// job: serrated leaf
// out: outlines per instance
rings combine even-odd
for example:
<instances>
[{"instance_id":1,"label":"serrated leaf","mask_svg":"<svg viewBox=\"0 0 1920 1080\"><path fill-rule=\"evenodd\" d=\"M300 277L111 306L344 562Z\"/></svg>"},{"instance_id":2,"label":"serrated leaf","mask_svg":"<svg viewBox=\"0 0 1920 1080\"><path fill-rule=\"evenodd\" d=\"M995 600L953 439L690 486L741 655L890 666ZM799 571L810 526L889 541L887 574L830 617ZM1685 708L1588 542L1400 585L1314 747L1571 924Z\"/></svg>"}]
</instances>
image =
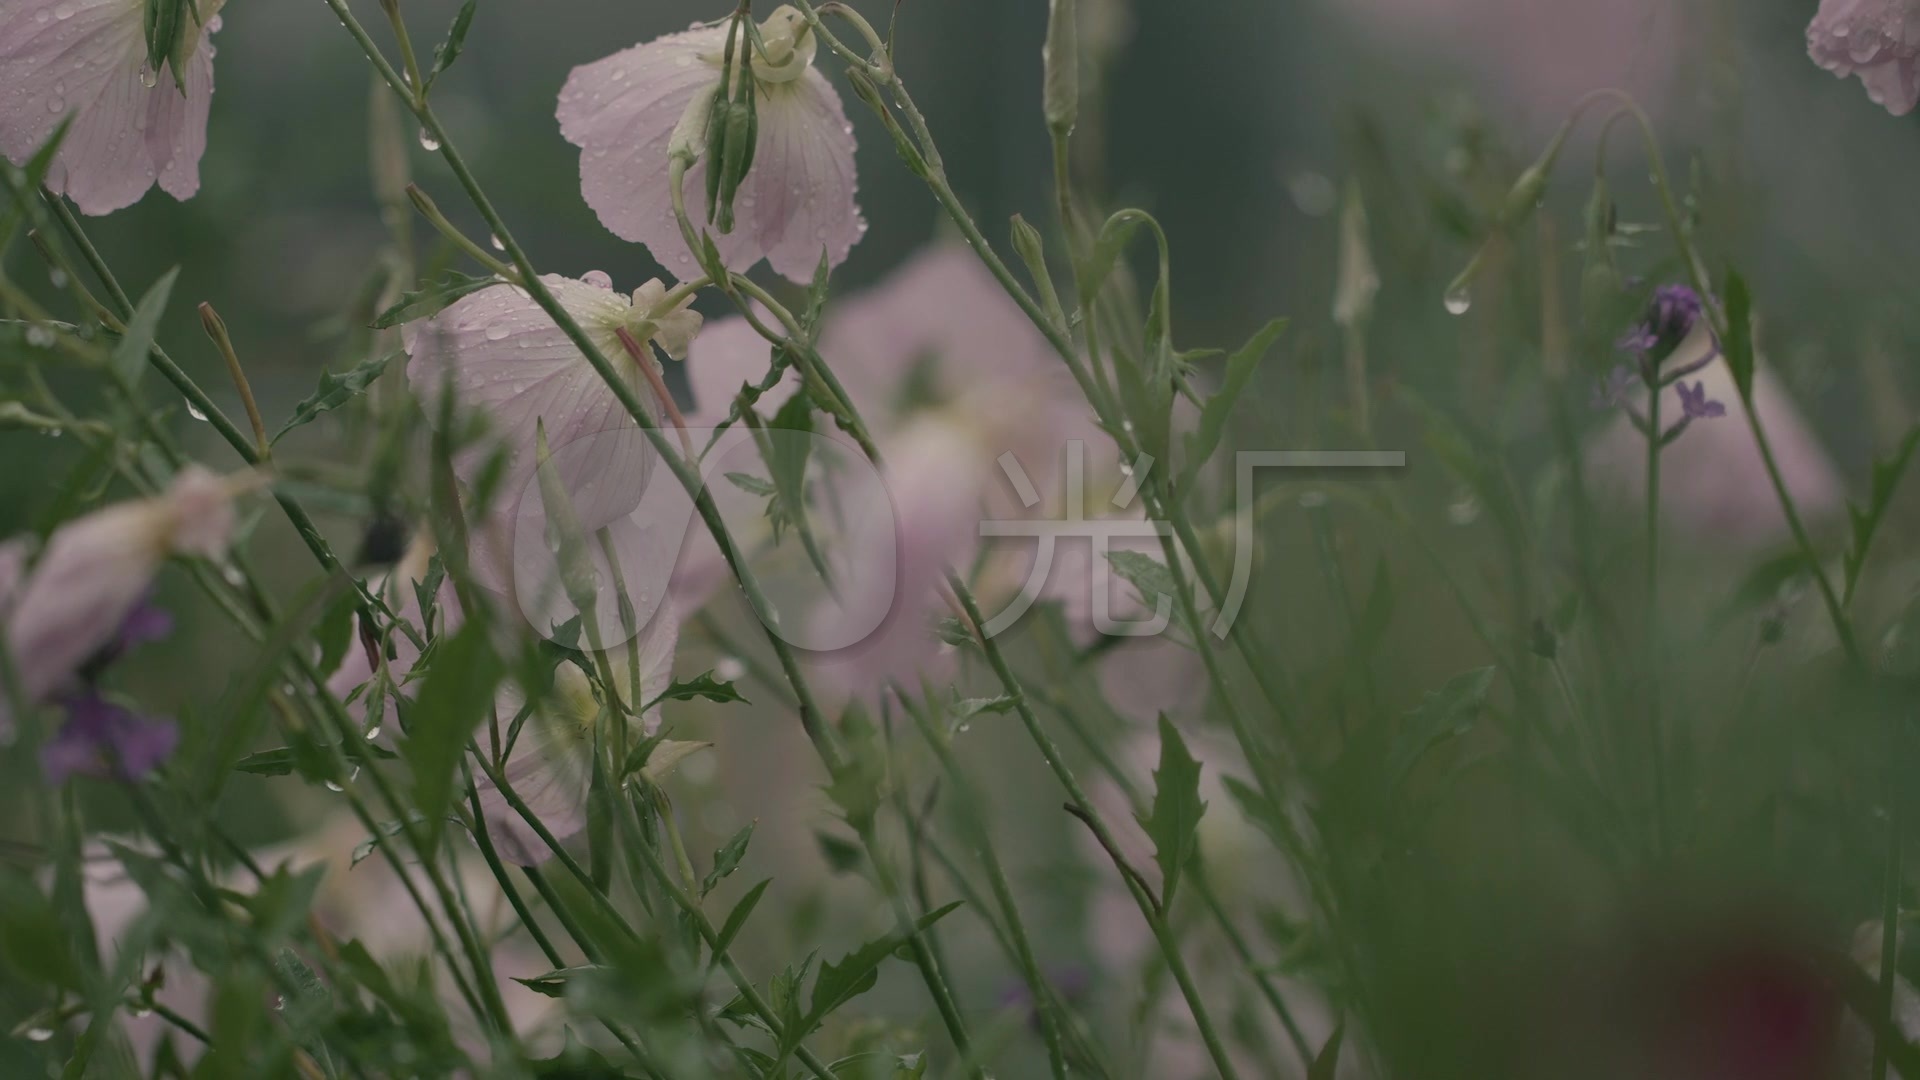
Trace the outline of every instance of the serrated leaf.
<instances>
[{"instance_id":1,"label":"serrated leaf","mask_svg":"<svg viewBox=\"0 0 1920 1080\"><path fill-rule=\"evenodd\" d=\"M395 304L377 317L370 326L374 329L387 329L408 322L433 316L466 296L502 282L496 276L476 277L449 270L437 281L425 283L416 291L404 293Z\"/></svg>"},{"instance_id":2,"label":"serrated leaf","mask_svg":"<svg viewBox=\"0 0 1920 1080\"><path fill-rule=\"evenodd\" d=\"M1185 629L1184 613L1175 596L1175 583L1170 569L1163 563L1144 552L1125 550L1110 550L1106 554L1114 571L1135 587L1143 604L1155 612L1165 611L1174 624Z\"/></svg>"},{"instance_id":3,"label":"serrated leaf","mask_svg":"<svg viewBox=\"0 0 1920 1080\"><path fill-rule=\"evenodd\" d=\"M139 301L112 353L110 362L130 386L137 384L148 366L148 360L158 328L180 270L176 267L163 275Z\"/></svg>"},{"instance_id":4,"label":"serrated leaf","mask_svg":"<svg viewBox=\"0 0 1920 1080\"><path fill-rule=\"evenodd\" d=\"M435 47L435 60L430 71L423 81L429 90L439 75L452 66L462 51L475 14L476 0L466 0L452 22L447 37L443 43Z\"/></svg>"},{"instance_id":5,"label":"serrated leaf","mask_svg":"<svg viewBox=\"0 0 1920 1080\"><path fill-rule=\"evenodd\" d=\"M648 709L662 701L703 699L721 703L737 702L751 704L738 691L734 682L717 680L714 671L710 670L690 680L676 681L647 705Z\"/></svg>"},{"instance_id":6,"label":"serrated leaf","mask_svg":"<svg viewBox=\"0 0 1920 1080\"><path fill-rule=\"evenodd\" d=\"M310 422L325 413L341 407L363 392L383 374L389 364L400 353L392 353L381 357L370 359L339 375L323 371L316 391L297 405L292 416L271 438L270 444L275 444L289 432Z\"/></svg>"},{"instance_id":7,"label":"serrated leaf","mask_svg":"<svg viewBox=\"0 0 1920 1080\"><path fill-rule=\"evenodd\" d=\"M1198 826L1206 807L1199 797L1200 764L1192 757L1175 726L1162 714L1159 718L1160 749L1159 766L1154 772L1155 794L1149 816L1142 822L1154 844L1156 857L1163 879L1160 898L1163 909L1171 906L1181 874L1198 847Z\"/></svg>"},{"instance_id":8,"label":"serrated leaf","mask_svg":"<svg viewBox=\"0 0 1920 1080\"><path fill-rule=\"evenodd\" d=\"M1196 429L1186 440L1186 459L1179 482L1179 491L1182 495L1190 490L1194 479L1218 448L1237 402L1266 354L1288 325L1288 319L1280 318L1268 322L1242 349L1229 356L1222 385L1203 405Z\"/></svg>"},{"instance_id":9,"label":"serrated leaf","mask_svg":"<svg viewBox=\"0 0 1920 1080\"><path fill-rule=\"evenodd\" d=\"M719 883L737 869L746 852L754 830L754 823L750 823L732 837L727 843L715 852L712 868L702 881L700 892L702 898L709 894Z\"/></svg>"},{"instance_id":10,"label":"serrated leaf","mask_svg":"<svg viewBox=\"0 0 1920 1080\"><path fill-rule=\"evenodd\" d=\"M451 802L455 772L471 735L491 710L495 688L503 672L488 640L485 621L472 618L458 632L438 643L430 666L412 709L410 728L400 750L412 770L414 801L436 839Z\"/></svg>"},{"instance_id":11,"label":"serrated leaf","mask_svg":"<svg viewBox=\"0 0 1920 1080\"><path fill-rule=\"evenodd\" d=\"M787 1033L789 1042L794 1042L808 1034L835 1010L853 998L870 990L877 982L879 965L898 948L909 940L909 936L897 932L868 942L842 957L840 961L823 963L811 991L806 1018L797 1029L790 1027ZM959 900L926 914L915 923L914 933L922 933L963 904Z\"/></svg>"}]
</instances>

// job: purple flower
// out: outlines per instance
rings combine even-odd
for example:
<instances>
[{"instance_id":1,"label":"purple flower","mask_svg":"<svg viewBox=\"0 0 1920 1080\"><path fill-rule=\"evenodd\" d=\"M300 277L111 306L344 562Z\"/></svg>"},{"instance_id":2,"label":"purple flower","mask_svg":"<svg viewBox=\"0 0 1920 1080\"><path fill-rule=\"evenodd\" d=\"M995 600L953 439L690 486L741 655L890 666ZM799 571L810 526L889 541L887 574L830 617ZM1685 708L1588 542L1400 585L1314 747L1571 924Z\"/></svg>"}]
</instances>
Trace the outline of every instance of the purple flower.
<instances>
[{"instance_id":1,"label":"purple flower","mask_svg":"<svg viewBox=\"0 0 1920 1080\"><path fill-rule=\"evenodd\" d=\"M68 719L57 734L40 751L41 768L48 783L57 787L77 775L101 777L113 776L133 782L142 779L173 754L179 739L178 726L171 720L141 717L92 693L66 699Z\"/></svg>"},{"instance_id":2,"label":"purple flower","mask_svg":"<svg viewBox=\"0 0 1920 1080\"><path fill-rule=\"evenodd\" d=\"M1688 419L1707 419L1723 417L1726 413L1724 405L1718 401L1708 401L1704 382L1696 382L1690 387L1684 382L1676 383L1683 414Z\"/></svg>"},{"instance_id":3,"label":"purple flower","mask_svg":"<svg viewBox=\"0 0 1920 1080\"><path fill-rule=\"evenodd\" d=\"M1635 382L1635 375L1630 367L1624 364L1615 366L1605 379L1595 385L1591 399L1591 406L1596 409L1620 408L1626 405Z\"/></svg>"},{"instance_id":4,"label":"purple flower","mask_svg":"<svg viewBox=\"0 0 1920 1080\"><path fill-rule=\"evenodd\" d=\"M1616 349L1646 359L1653 358L1657 361L1671 354L1696 328L1704 311L1703 301L1694 290L1684 285L1670 284L1657 287L1643 321L1633 327L1616 342Z\"/></svg>"}]
</instances>

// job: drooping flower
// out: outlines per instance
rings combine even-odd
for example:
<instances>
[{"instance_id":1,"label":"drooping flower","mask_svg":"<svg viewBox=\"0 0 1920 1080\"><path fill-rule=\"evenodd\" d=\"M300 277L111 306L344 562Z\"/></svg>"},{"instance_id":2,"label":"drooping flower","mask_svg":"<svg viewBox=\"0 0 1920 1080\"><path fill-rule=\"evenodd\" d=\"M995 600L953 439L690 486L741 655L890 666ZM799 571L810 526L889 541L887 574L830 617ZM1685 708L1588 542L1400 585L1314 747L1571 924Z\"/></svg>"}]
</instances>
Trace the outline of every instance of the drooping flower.
<instances>
[{"instance_id":1,"label":"drooping flower","mask_svg":"<svg viewBox=\"0 0 1920 1080\"><path fill-rule=\"evenodd\" d=\"M616 715L595 696L593 684L579 667L568 661L557 666L551 687L530 713L507 755L502 775L511 791L558 841L572 836L584 827L597 737L611 738L612 730L601 723L602 717ZM637 721L628 717L630 747L659 726L659 705L654 701L670 686L679 626L671 605L663 606L637 639L639 686L634 688L632 654L624 647L606 653L619 694L634 710L651 705ZM552 857L552 852L498 787L476 770L482 810L502 855L519 865L536 865ZM504 745L513 720L528 706L525 691L516 684L507 683L495 698L495 718ZM483 753L490 741L482 738Z\"/></svg>"},{"instance_id":2,"label":"drooping flower","mask_svg":"<svg viewBox=\"0 0 1920 1080\"><path fill-rule=\"evenodd\" d=\"M179 741L178 727L172 720L143 717L90 691L66 700L67 719L55 737L41 748L40 763L47 783L59 786L77 774L134 781L143 779L172 754Z\"/></svg>"},{"instance_id":3,"label":"drooping flower","mask_svg":"<svg viewBox=\"0 0 1920 1080\"><path fill-rule=\"evenodd\" d=\"M195 465L180 471L166 492L156 497L119 503L70 522L54 531L28 573L25 544L16 540L0 548L0 610L5 616L6 641L22 699L43 704L71 687L86 664L125 633L129 615L140 606L159 567L171 554L215 559L224 553L234 526L233 498L238 485ZM0 705L0 724L9 721L4 705Z\"/></svg>"},{"instance_id":4,"label":"drooping flower","mask_svg":"<svg viewBox=\"0 0 1920 1080\"><path fill-rule=\"evenodd\" d=\"M212 34L219 29L222 0L198 0L197 11L184 11L176 45L157 73L148 66L143 2L139 0L11 0L0 7L0 152L22 165L48 141L65 117L74 118L45 181L52 190L67 195L86 214L103 215L135 203L155 184L183 201L197 193L214 82Z\"/></svg>"},{"instance_id":5,"label":"drooping flower","mask_svg":"<svg viewBox=\"0 0 1920 1080\"><path fill-rule=\"evenodd\" d=\"M544 427L558 473L584 529L590 533L632 515L647 490L654 459L650 444L612 390L563 331L523 290L502 283L466 297L432 318L406 326L403 337L410 359L407 377L429 399L450 391L460 407L483 411L507 452L509 464L501 490L505 519L497 528L476 527L475 575L482 585L501 593L511 591L511 568L520 556L516 535L519 502L532 485L538 430ZM701 315L687 308L691 295L668 305L666 287L655 278L629 297L613 291L607 275L595 271L579 281L551 275L542 279L656 417L663 411L663 386L649 343L675 358L683 358L701 324ZM471 482L488 449L483 447L455 460L461 480ZM636 361L626 344L629 340L645 359ZM429 406L428 415L437 423L440 410Z\"/></svg>"},{"instance_id":6,"label":"drooping flower","mask_svg":"<svg viewBox=\"0 0 1920 1080\"><path fill-rule=\"evenodd\" d=\"M1841 78L1858 75L1870 99L1895 116L1904 116L1920 104L1920 4L1912 0L1823 0L1806 32L1809 55L1818 65Z\"/></svg>"},{"instance_id":7,"label":"drooping flower","mask_svg":"<svg viewBox=\"0 0 1920 1080\"><path fill-rule=\"evenodd\" d=\"M624 239L646 245L659 263L685 276L695 265L673 211L669 179L669 143L702 149L709 104L721 83L727 24L669 35L574 69L561 92L557 114L563 136L581 149L582 194L607 228ZM852 131L836 91L812 64L818 43L798 10L783 4L759 28L768 53L754 56L750 69L758 89L756 151L734 204L738 218L732 232L713 236L727 267L742 272L764 256L776 272L796 281L809 281L824 251L832 264L841 263L866 229L855 201L856 179ZM704 220L705 156L687 170L684 185L689 216Z\"/></svg>"}]
</instances>

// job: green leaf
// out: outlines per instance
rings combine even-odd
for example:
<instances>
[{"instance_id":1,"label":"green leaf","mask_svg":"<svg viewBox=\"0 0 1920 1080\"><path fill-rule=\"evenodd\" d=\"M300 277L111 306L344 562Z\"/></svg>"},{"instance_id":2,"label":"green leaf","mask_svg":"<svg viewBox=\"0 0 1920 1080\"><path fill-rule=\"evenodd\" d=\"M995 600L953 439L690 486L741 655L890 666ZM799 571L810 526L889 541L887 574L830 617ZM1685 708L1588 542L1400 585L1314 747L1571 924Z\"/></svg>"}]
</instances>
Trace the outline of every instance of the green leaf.
<instances>
[{"instance_id":1,"label":"green leaf","mask_svg":"<svg viewBox=\"0 0 1920 1080\"><path fill-rule=\"evenodd\" d=\"M1421 705L1406 715L1387 752L1383 775L1386 790L1392 791L1402 783L1426 754L1442 743L1464 734L1485 704L1497 669L1489 666L1455 676L1440 690L1427 694Z\"/></svg>"},{"instance_id":2,"label":"green leaf","mask_svg":"<svg viewBox=\"0 0 1920 1080\"><path fill-rule=\"evenodd\" d=\"M986 714L1004 714L1018 707L1020 699L1011 695L988 698L953 699L947 706L947 713L957 726L963 726L979 715Z\"/></svg>"},{"instance_id":3,"label":"green leaf","mask_svg":"<svg viewBox=\"0 0 1920 1080\"><path fill-rule=\"evenodd\" d=\"M713 951L716 956L725 952L744 927L748 919L771 883L771 878L761 881L752 887L731 910L718 933Z\"/></svg>"},{"instance_id":4,"label":"green leaf","mask_svg":"<svg viewBox=\"0 0 1920 1080\"><path fill-rule=\"evenodd\" d=\"M710 670L690 680L676 681L646 706L648 710L660 702L668 700L685 700L704 699L721 703L739 702L751 704L737 690L734 682L717 680L714 671Z\"/></svg>"},{"instance_id":5,"label":"green leaf","mask_svg":"<svg viewBox=\"0 0 1920 1080\"><path fill-rule=\"evenodd\" d=\"M1144 605L1155 612L1165 610L1175 625L1188 629L1185 625L1185 614L1175 596L1175 583L1170 569L1163 563L1144 552L1125 550L1113 550L1106 553L1109 562L1116 573L1135 587Z\"/></svg>"},{"instance_id":6,"label":"green leaf","mask_svg":"<svg viewBox=\"0 0 1920 1080\"><path fill-rule=\"evenodd\" d=\"M72 948L72 940L63 927L54 905L28 877L6 866L0 866L0 956L13 971L29 982L63 989L78 990L82 985L82 969Z\"/></svg>"},{"instance_id":7,"label":"green leaf","mask_svg":"<svg viewBox=\"0 0 1920 1080\"><path fill-rule=\"evenodd\" d=\"M739 472L728 472L724 474L726 479L740 489L756 496L766 497L774 495L776 491L775 487L769 482L753 475Z\"/></svg>"},{"instance_id":8,"label":"green leaf","mask_svg":"<svg viewBox=\"0 0 1920 1080\"><path fill-rule=\"evenodd\" d=\"M608 970L601 966L589 964L554 970L541 975L512 980L542 995L554 998L565 998L567 984L576 979L602 974Z\"/></svg>"},{"instance_id":9,"label":"green leaf","mask_svg":"<svg viewBox=\"0 0 1920 1080\"><path fill-rule=\"evenodd\" d=\"M1725 344L1726 361L1743 401L1751 402L1755 363L1755 354L1752 333L1751 298L1747 284L1738 272L1729 269L1724 291L1728 323L1728 332Z\"/></svg>"},{"instance_id":10,"label":"green leaf","mask_svg":"<svg viewBox=\"0 0 1920 1080\"><path fill-rule=\"evenodd\" d=\"M378 316L370 326L374 329L386 329L408 322L433 316L466 296L502 282L494 276L476 277L449 270L437 281L425 283L417 291L404 293L396 304Z\"/></svg>"},{"instance_id":11,"label":"green leaf","mask_svg":"<svg viewBox=\"0 0 1920 1080\"><path fill-rule=\"evenodd\" d=\"M1155 846L1156 858L1163 876L1160 900L1163 908L1171 907L1180 875L1198 847L1198 825L1207 805L1199 797L1200 764L1191 756L1175 726L1163 714L1159 717L1160 749L1159 765L1154 773L1155 795L1149 816L1142 822Z\"/></svg>"},{"instance_id":12,"label":"green leaf","mask_svg":"<svg viewBox=\"0 0 1920 1080\"><path fill-rule=\"evenodd\" d=\"M35 213L34 196L44 182L52 163L67 135L76 114L70 113L60 121L50 136L9 182L12 198L0 232L0 251L10 245L21 221Z\"/></svg>"},{"instance_id":13,"label":"green leaf","mask_svg":"<svg viewBox=\"0 0 1920 1080\"><path fill-rule=\"evenodd\" d=\"M161 277L139 301L112 353L110 362L130 386L136 386L146 369L160 320L163 315L179 272L177 267Z\"/></svg>"},{"instance_id":14,"label":"green leaf","mask_svg":"<svg viewBox=\"0 0 1920 1080\"><path fill-rule=\"evenodd\" d=\"M861 848L857 844L829 833L816 831L816 838L823 855L834 874L844 874L853 872L859 868L864 858Z\"/></svg>"},{"instance_id":15,"label":"green leaf","mask_svg":"<svg viewBox=\"0 0 1920 1080\"><path fill-rule=\"evenodd\" d=\"M323 613L315 629L315 634L320 650L317 666L319 671L331 672L336 670L355 640L355 619L359 603L358 591L342 589L331 601Z\"/></svg>"},{"instance_id":16,"label":"green leaf","mask_svg":"<svg viewBox=\"0 0 1920 1080\"><path fill-rule=\"evenodd\" d=\"M452 22L448 35L443 43L435 47L435 59L431 69L424 81L428 90L440 74L451 67L461 53L475 14L476 0L466 0Z\"/></svg>"},{"instance_id":17,"label":"green leaf","mask_svg":"<svg viewBox=\"0 0 1920 1080\"><path fill-rule=\"evenodd\" d=\"M471 619L457 633L439 643L411 714L411 727L401 747L402 755L412 770L415 807L425 816L435 842L451 802L455 772L471 735L491 710L494 690L503 672L489 644L484 620Z\"/></svg>"},{"instance_id":18,"label":"green leaf","mask_svg":"<svg viewBox=\"0 0 1920 1080\"><path fill-rule=\"evenodd\" d=\"M1179 482L1179 491L1182 495L1191 489L1193 480L1218 448L1233 410L1259 364L1288 325L1288 319L1280 318L1269 322L1240 350L1229 356L1222 387L1209 398L1202 408L1196 431L1186 439L1186 459Z\"/></svg>"},{"instance_id":19,"label":"green leaf","mask_svg":"<svg viewBox=\"0 0 1920 1080\"><path fill-rule=\"evenodd\" d=\"M1870 494L1867 506L1864 510L1850 503L1848 508L1853 540L1843 559L1845 598L1851 599L1875 536L1903 476L1920 444L1920 425L1909 432L1893 455L1887 459L1875 462L1872 468Z\"/></svg>"},{"instance_id":20,"label":"green leaf","mask_svg":"<svg viewBox=\"0 0 1920 1080\"><path fill-rule=\"evenodd\" d=\"M326 870L324 863L296 871L283 864L262 880L254 894L243 901L253 920L253 932L264 944L276 944L290 935L305 922Z\"/></svg>"},{"instance_id":21,"label":"green leaf","mask_svg":"<svg viewBox=\"0 0 1920 1080\"><path fill-rule=\"evenodd\" d=\"M1339 1057L1344 1038L1345 1025L1342 1021L1335 1029L1311 1064L1308 1075L1308 1080L1334 1080L1338 1072Z\"/></svg>"},{"instance_id":22,"label":"green leaf","mask_svg":"<svg viewBox=\"0 0 1920 1080\"><path fill-rule=\"evenodd\" d=\"M750 823L732 837L726 844L715 852L712 868L702 881L700 892L702 898L709 894L719 883L737 869L745 854L754 830L754 823Z\"/></svg>"},{"instance_id":23,"label":"green leaf","mask_svg":"<svg viewBox=\"0 0 1920 1080\"><path fill-rule=\"evenodd\" d=\"M316 391L297 405L293 415L271 438L270 444L276 443L289 432L312 421L322 414L337 409L362 393L383 374L389 363L400 353L394 353L370 359L339 375L323 371Z\"/></svg>"},{"instance_id":24,"label":"green leaf","mask_svg":"<svg viewBox=\"0 0 1920 1080\"><path fill-rule=\"evenodd\" d=\"M823 963L812 988L806 1018L797 1029L789 1027L787 1041L793 1043L808 1034L835 1010L853 998L870 990L877 982L878 966L898 948L909 940L909 935L897 932L868 942L842 957L838 962ZM924 915L915 925L914 934L922 933L963 904L959 900Z\"/></svg>"}]
</instances>

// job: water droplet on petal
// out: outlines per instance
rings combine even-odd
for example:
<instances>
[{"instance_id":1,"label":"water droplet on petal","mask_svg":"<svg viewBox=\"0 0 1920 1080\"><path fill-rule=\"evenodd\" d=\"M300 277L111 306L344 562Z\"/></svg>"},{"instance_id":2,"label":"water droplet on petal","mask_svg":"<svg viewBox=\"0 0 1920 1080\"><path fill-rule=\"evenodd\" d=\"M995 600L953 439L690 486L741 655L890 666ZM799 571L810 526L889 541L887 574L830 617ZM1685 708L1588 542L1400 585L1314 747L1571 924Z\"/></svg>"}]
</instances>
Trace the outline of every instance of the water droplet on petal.
<instances>
[{"instance_id":1,"label":"water droplet on petal","mask_svg":"<svg viewBox=\"0 0 1920 1080\"><path fill-rule=\"evenodd\" d=\"M586 284L602 289L612 290L612 279L605 271L593 270L584 274L581 280Z\"/></svg>"},{"instance_id":2,"label":"water droplet on petal","mask_svg":"<svg viewBox=\"0 0 1920 1080\"><path fill-rule=\"evenodd\" d=\"M148 66L143 65L140 71L139 78L142 85L149 89L155 88L159 82L157 72Z\"/></svg>"}]
</instances>

